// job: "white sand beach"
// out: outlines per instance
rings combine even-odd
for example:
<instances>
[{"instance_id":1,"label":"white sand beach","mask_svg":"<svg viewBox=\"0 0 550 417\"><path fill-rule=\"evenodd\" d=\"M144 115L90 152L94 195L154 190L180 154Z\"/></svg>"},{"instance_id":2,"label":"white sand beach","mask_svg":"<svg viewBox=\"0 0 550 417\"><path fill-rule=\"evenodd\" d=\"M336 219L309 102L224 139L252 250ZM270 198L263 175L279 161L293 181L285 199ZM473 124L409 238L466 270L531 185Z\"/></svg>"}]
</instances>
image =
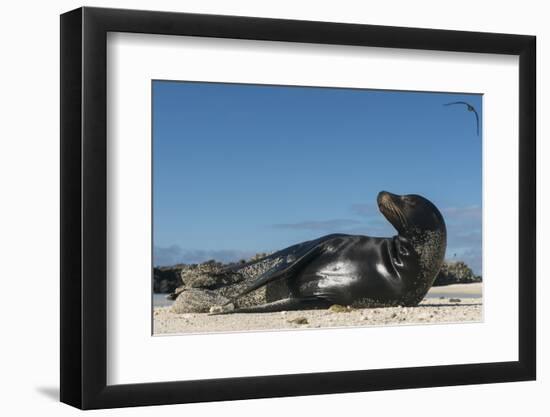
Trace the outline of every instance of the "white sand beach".
<instances>
[{"instance_id":1,"label":"white sand beach","mask_svg":"<svg viewBox=\"0 0 550 417\"><path fill-rule=\"evenodd\" d=\"M398 307L355 309L336 307L326 310L309 310L268 313L213 315L198 313L177 314L172 312L170 306L155 307L153 313L154 334L178 334L214 332L226 332L260 330L321 328L357 326L394 325L475 322L482 321L482 283L460 284L432 288L425 299L416 307Z\"/></svg>"}]
</instances>

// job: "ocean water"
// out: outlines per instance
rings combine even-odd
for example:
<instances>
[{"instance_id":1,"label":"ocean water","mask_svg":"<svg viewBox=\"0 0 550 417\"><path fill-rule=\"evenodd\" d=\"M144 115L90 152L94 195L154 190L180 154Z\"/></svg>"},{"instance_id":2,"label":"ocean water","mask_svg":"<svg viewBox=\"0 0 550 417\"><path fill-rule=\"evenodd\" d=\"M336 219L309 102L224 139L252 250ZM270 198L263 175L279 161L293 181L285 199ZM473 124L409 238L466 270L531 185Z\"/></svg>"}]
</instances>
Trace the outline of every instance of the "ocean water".
<instances>
[{"instance_id":1,"label":"ocean water","mask_svg":"<svg viewBox=\"0 0 550 417\"><path fill-rule=\"evenodd\" d=\"M427 298L442 298L440 297L449 298L482 298L482 295L477 293L471 294L473 293L459 292L460 291L454 292L455 291L451 292L447 292L444 294L435 294L428 292L428 294L424 297Z\"/></svg>"},{"instance_id":2,"label":"ocean water","mask_svg":"<svg viewBox=\"0 0 550 417\"><path fill-rule=\"evenodd\" d=\"M173 301L166 298L168 294L154 293L153 296L153 306L155 307L159 307L168 306L172 305Z\"/></svg>"}]
</instances>

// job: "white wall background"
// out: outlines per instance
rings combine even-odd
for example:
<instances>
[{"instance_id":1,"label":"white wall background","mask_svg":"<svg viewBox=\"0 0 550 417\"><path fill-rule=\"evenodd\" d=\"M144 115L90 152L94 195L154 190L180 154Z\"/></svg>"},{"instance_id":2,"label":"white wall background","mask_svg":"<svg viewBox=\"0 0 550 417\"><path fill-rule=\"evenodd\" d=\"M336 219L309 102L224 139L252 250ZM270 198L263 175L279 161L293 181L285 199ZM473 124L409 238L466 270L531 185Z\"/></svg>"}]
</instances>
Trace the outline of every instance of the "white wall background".
<instances>
[{"instance_id":1,"label":"white wall background","mask_svg":"<svg viewBox=\"0 0 550 417\"><path fill-rule=\"evenodd\" d=\"M1 22L0 107L0 182L2 193L0 208L0 248L4 297L0 303L2 339L0 346L0 409L4 415L20 415L40 412L41 415L74 415L76 410L57 402L59 370L58 351L59 269L59 14L82 5L78 1L63 0L53 3L33 1L10 2L3 5ZM550 220L540 213L550 212L550 191L542 189L550 175L550 164L542 165L550 159L550 146L542 141L549 128L542 116L546 99L550 96L549 85L543 74L548 71L550 31L543 2L533 0L513 1L393 1L377 2L282 0L261 2L252 0L193 0L179 1L159 0L89 1L85 5L317 20L528 34L538 36L538 163L539 259L543 260L550 247ZM543 304L550 287L545 279L550 269L540 262L538 270L539 314L538 325L539 377L537 382L442 388L201 404L100 411L98 415L175 415L274 416L310 413L321 416L348 414L429 416L434 415L458 416L468 412L474 415L542 415L550 409L547 398L550 387L550 367L548 358L550 331L546 321L550 314L549 304Z\"/></svg>"}]
</instances>

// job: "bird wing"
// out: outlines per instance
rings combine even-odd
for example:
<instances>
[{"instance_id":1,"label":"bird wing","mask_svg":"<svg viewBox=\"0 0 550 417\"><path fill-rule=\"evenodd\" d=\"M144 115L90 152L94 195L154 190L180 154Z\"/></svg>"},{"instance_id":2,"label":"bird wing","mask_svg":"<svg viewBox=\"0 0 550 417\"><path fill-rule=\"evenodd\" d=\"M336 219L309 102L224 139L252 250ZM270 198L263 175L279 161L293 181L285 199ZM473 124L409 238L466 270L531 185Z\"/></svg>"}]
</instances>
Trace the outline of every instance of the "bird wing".
<instances>
[{"instance_id":1,"label":"bird wing","mask_svg":"<svg viewBox=\"0 0 550 417\"><path fill-rule=\"evenodd\" d=\"M479 116L476 110L472 106L476 119L477 134L479 137L479 126L480 128L479 123L480 125L479 120Z\"/></svg>"},{"instance_id":2,"label":"bird wing","mask_svg":"<svg viewBox=\"0 0 550 417\"><path fill-rule=\"evenodd\" d=\"M470 104L466 102L462 101L455 101L457 102L452 102L444 104L446 106L458 104L462 104L467 106L468 110L473 111L475 115L476 119L476 130L478 137L479 135L479 116L475 108Z\"/></svg>"},{"instance_id":3,"label":"bird wing","mask_svg":"<svg viewBox=\"0 0 550 417\"><path fill-rule=\"evenodd\" d=\"M457 102L452 102L444 104L446 106L458 104L462 104L468 106L470 105L466 102L462 101L455 101Z\"/></svg>"}]
</instances>

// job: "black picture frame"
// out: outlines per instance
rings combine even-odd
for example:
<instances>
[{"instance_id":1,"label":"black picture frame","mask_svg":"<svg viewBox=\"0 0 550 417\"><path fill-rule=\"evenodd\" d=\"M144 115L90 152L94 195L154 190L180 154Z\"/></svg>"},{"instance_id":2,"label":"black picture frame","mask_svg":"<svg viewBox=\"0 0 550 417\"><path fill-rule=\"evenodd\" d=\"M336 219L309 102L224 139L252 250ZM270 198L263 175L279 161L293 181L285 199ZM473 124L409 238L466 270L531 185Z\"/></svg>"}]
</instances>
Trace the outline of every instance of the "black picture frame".
<instances>
[{"instance_id":1,"label":"black picture frame","mask_svg":"<svg viewBox=\"0 0 550 417\"><path fill-rule=\"evenodd\" d=\"M89 409L290 396L534 380L536 376L536 118L536 40L533 36L303 21L211 15L95 8L84 7L61 15L61 353L61 401L82 409ZM500 54L519 55L519 275L519 361L505 362L299 374L247 377L107 386L106 300L107 184L106 38L108 32L120 32L276 41Z\"/></svg>"}]
</instances>

